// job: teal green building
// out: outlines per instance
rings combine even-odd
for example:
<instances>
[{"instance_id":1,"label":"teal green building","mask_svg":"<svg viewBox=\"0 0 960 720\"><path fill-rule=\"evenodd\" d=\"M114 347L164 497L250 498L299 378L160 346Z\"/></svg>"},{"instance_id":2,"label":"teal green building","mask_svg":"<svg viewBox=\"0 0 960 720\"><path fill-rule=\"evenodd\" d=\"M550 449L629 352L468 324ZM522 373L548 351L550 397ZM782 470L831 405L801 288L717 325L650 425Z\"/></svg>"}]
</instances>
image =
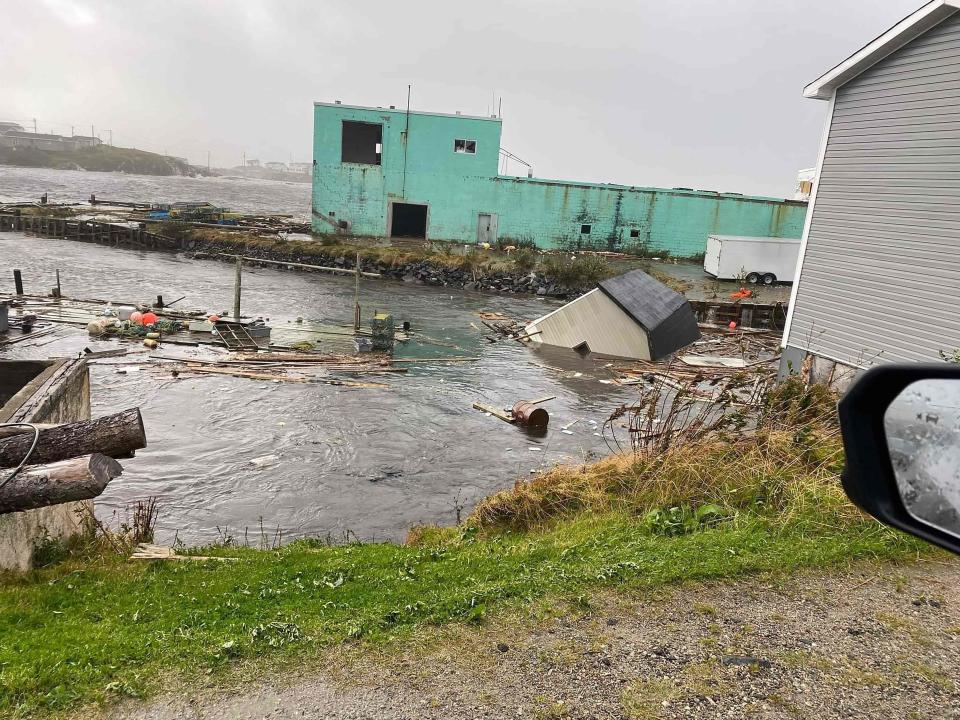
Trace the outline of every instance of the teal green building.
<instances>
[{"instance_id":1,"label":"teal green building","mask_svg":"<svg viewBox=\"0 0 960 720\"><path fill-rule=\"evenodd\" d=\"M680 188L666 189L506 176L498 174L502 120L496 117L479 117L315 102L312 224L315 231L365 237L425 238L462 243L532 241L542 248L585 249L669 254L680 258L702 255L709 234L800 238L806 211L806 202Z\"/></svg>"}]
</instances>

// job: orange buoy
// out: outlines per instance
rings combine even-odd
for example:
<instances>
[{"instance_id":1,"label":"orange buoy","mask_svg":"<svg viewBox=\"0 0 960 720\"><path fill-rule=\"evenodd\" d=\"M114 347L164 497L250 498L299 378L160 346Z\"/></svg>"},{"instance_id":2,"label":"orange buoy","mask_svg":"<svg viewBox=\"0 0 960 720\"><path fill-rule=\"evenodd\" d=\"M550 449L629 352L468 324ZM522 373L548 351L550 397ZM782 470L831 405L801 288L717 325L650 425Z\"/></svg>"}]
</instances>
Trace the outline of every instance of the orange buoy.
<instances>
[{"instance_id":1,"label":"orange buoy","mask_svg":"<svg viewBox=\"0 0 960 720\"><path fill-rule=\"evenodd\" d=\"M130 322L134 324L142 324L143 314L138 311L135 311L130 314Z\"/></svg>"},{"instance_id":2,"label":"orange buoy","mask_svg":"<svg viewBox=\"0 0 960 720\"><path fill-rule=\"evenodd\" d=\"M152 325L156 323L158 319L158 316L152 312L147 312L142 314L141 321L143 325Z\"/></svg>"},{"instance_id":3,"label":"orange buoy","mask_svg":"<svg viewBox=\"0 0 960 720\"><path fill-rule=\"evenodd\" d=\"M729 324L729 329L733 330L737 328L737 322L735 321L731 321Z\"/></svg>"}]
</instances>

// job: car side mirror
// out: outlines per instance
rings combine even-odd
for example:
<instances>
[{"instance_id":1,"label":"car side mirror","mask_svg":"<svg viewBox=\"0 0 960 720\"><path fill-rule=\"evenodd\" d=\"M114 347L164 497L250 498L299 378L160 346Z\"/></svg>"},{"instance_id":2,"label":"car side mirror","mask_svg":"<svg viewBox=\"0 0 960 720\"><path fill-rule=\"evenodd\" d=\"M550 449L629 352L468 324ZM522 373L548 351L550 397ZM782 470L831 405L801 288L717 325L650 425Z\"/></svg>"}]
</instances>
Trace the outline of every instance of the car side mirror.
<instances>
[{"instance_id":1,"label":"car side mirror","mask_svg":"<svg viewBox=\"0 0 960 720\"><path fill-rule=\"evenodd\" d=\"M869 370L859 378L840 402L838 408L846 456L842 482L848 497L862 509L885 524L895 527L956 553L960 553L960 367L947 364L932 365L884 365Z\"/></svg>"}]
</instances>

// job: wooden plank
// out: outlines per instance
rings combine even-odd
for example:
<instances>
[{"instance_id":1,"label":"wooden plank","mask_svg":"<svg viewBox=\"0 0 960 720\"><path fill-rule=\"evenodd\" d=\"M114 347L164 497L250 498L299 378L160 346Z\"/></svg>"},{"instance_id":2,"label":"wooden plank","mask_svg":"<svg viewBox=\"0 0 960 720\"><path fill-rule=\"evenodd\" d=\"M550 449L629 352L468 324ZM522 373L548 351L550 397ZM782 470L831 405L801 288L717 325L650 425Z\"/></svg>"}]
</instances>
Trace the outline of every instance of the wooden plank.
<instances>
[{"instance_id":1,"label":"wooden plank","mask_svg":"<svg viewBox=\"0 0 960 720\"><path fill-rule=\"evenodd\" d=\"M473 408L492 415L508 423L514 423L514 419L512 415L498 408L479 402L474 402L472 405Z\"/></svg>"}]
</instances>

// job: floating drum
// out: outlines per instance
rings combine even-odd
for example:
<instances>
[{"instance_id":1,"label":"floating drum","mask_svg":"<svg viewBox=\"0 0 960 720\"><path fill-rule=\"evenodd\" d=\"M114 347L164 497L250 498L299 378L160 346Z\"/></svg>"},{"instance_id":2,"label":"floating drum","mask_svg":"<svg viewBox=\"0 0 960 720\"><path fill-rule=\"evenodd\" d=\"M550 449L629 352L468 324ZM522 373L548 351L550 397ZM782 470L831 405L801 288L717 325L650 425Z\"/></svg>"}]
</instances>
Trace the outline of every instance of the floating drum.
<instances>
[{"instance_id":1,"label":"floating drum","mask_svg":"<svg viewBox=\"0 0 960 720\"><path fill-rule=\"evenodd\" d=\"M537 429L545 429L549 422L549 414L545 409L527 401L519 401L512 407L512 415L520 425L526 426Z\"/></svg>"}]
</instances>

